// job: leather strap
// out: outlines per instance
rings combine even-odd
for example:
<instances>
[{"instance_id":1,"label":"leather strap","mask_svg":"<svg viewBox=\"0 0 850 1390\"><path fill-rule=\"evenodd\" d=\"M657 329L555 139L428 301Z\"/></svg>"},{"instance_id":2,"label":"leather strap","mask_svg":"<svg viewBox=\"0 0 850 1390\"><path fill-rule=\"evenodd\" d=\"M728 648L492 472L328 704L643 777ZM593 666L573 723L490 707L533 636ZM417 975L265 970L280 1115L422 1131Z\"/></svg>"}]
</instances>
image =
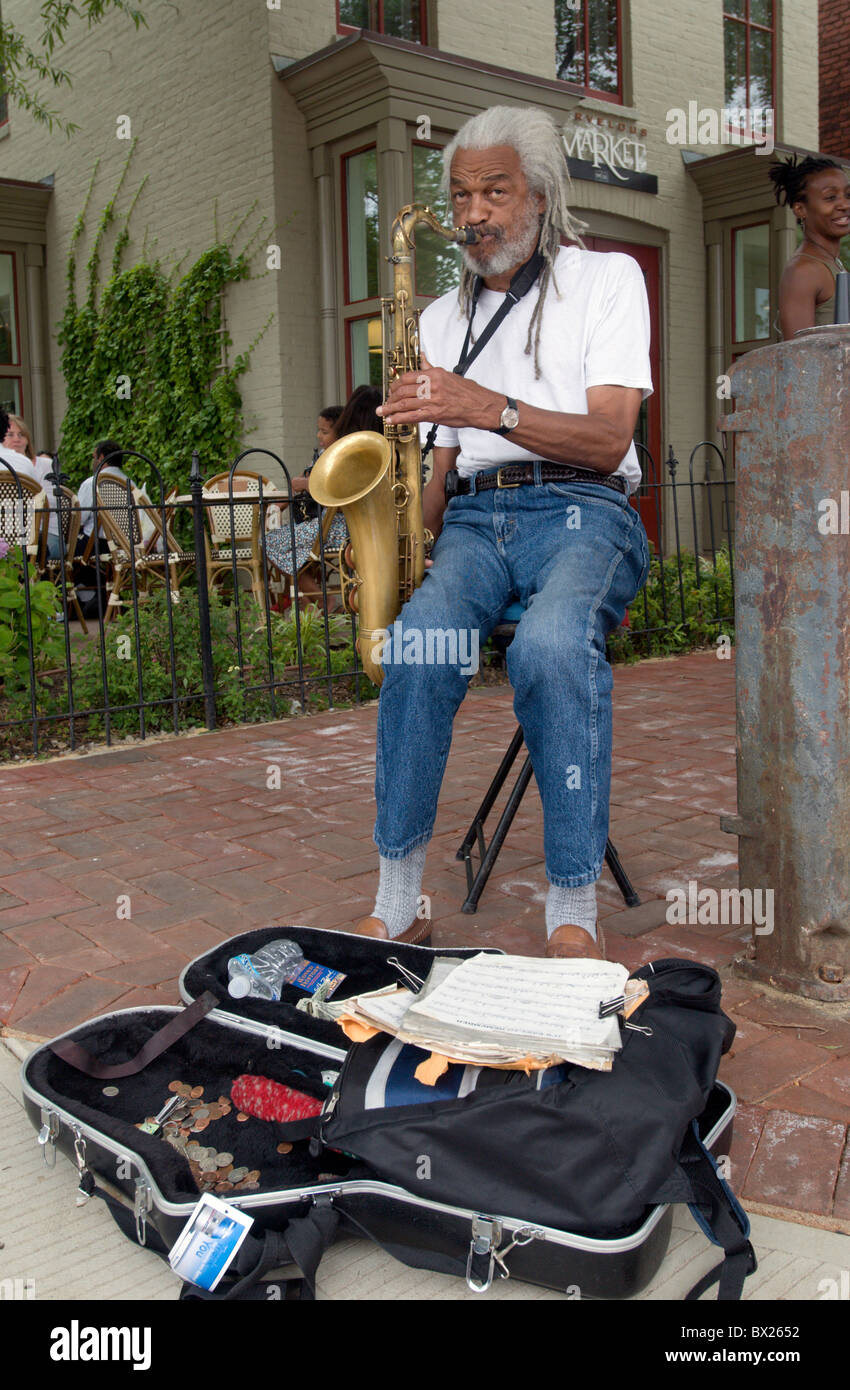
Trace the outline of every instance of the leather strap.
<instances>
[{"instance_id":1,"label":"leather strap","mask_svg":"<svg viewBox=\"0 0 850 1390\"><path fill-rule=\"evenodd\" d=\"M218 997L206 990L202 995L186 1008L171 1018L164 1026L151 1036L134 1058L126 1062L117 1064L104 1064L81 1046L69 1039L60 1039L49 1044L50 1050L63 1061L87 1075L98 1080L116 1080L137 1074L187 1033L219 1003Z\"/></svg>"},{"instance_id":2,"label":"leather strap","mask_svg":"<svg viewBox=\"0 0 850 1390\"><path fill-rule=\"evenodd\" d=\"M494 488L500 488L536 484L535 467L533 462L502 465L497 470L476 473L473 478L457 478L456 484L452 484L451 495L461 496ZM540 466L541 483L568 482L589 483L604 486L623 494L627 493L627 482L621 475L613 474L605 475L592 470L543 461Z\"/></svg>"}]
</instances>

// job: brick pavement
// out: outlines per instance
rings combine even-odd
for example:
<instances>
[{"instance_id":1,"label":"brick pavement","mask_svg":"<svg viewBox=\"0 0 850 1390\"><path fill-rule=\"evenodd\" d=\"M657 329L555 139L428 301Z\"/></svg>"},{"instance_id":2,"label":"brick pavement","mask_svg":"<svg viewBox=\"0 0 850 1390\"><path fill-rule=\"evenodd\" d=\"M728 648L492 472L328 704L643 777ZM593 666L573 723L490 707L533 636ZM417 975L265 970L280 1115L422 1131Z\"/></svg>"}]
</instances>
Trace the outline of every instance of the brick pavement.
<instances>
[{"instance_id":1,"label":"brick pavement","mask_svg":"<svg viewBox=\"0 0 850 1390\"><path fill-rule=\"evenodd\" d=\"M376 858L372 843L375 706L193 736L45 763L0 767L0 1023L7 1034L48 1038L104 1010L178 1002L176 979L187 961L225 938L258 925L287 922L343 929L373 906ZM799 1002L733 976L729 964L749 932L743 928L668 926L665 893L673 887L736 887L736 840L720 832L718 815L735 811L734 666L709 652L618 668L615 673L615 740L611 835L643 903L628 911L606 870L598 897L610 954L631 967L669 954L707 961L724 977L724 1005L740 1030L719 1074L738 1092L739 1110L731 1159L733 1184L749 1205L778 1213L797 1213L850 1231L850 1009ZM510 691L491 687L472 692L460 711L423 887L432 900L436 945L490 945L525 954L542 954L544 890L539 797L530 787L475 916L460 913L466 875L454 852L514 728Z\"/></svg>"}]
</instances>

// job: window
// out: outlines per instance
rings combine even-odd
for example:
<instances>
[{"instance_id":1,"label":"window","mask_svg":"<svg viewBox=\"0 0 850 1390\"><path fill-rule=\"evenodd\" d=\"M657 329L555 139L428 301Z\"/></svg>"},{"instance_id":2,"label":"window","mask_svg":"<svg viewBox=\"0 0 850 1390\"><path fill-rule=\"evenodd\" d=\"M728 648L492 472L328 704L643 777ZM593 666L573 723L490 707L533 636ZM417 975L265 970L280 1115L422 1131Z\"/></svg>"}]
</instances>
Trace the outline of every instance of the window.
<instances>
[{"instance_id":1,"label":"window","mask_svg":"<svg viewBox=\"0 0 850 1390\"><path fill-rule=\"evenodd\" d=\"M11 252L0 252L0 407L9 413L22 414L22 389L19 315L16 279L16 255Z\"/></svg>"},{"instance_id":2,"label":"window","mask_svg":"<svg viewBox=\"0 0 850 1390\"><path fill-rule=\"evenodd\" d=\"M426 43L426 0L338 0L338 31L343 32L364 29L417 43Z\"/></svg>"},{"instance_id":3,"label":"window","mask_svg":"<svg viewBox=\"0 0 850 1390\"><path fill-rule=\"evenodd\" d=\"M8 119L8 99L5 91L0 91L0 125L4 124ZM0 9L0 26L2 26L2 9ZM2 78L2 65L0 65L0 78Z\"/></svg>"},{"instance_id":4,"label":"window","mask_svg":"<svg viewBox=\"0 0 850 1390\"><path fill-rule=\"evenodd\" d=\"M380 317L349 319L347 327L347 345L348 395L357 386L368 384L381 388L383 380L382 325Z\"/></svg>"},{"instance_id":5,"label":"window","mask_svg":"<svg viewBox=\"0 0 850 1390\"><path fill-rule=\"evenodd\" d=\"M15 256L9 252L0 252L0 367L10 366L19 363L19 343L15 281Z\"/></svg>"},{"instance_id":6,"label":"window","mask_svg":"<svg viewBox=\"0 0 850 1390\"><path fill-rule=\"evenodd\" d=\"M774 41L775 27L774 0L724 0L725 105L732 108L774 108Z\"/></svg>"},{"instance_id":7,"label":"window","mask_svg":"<svg viewBox=\"0 0 850 1390\"><path fill-rule=\"evenodd\" d=\"M733 341L740 349L741 344L767 340L770 336L770 293L769 262L770 230L768 222L733 228L732 235L733 283L732 325Z\"/></svg>"},{"instance_id":8,"label":"window","mask_svg":"<svg viewBox=\"0 0 850 1390\"><path fill-rule=\"evenodd\" d=\"M376 147L372 146L346 155L341 160L344 239L343 251L345 340L347 393L355 386L368 383L380 386L382 369L380 305L380 228Z\"/></svg>"},{"instance_id":9,"label":"window","mask_svg":"<svg viewBox=\"0 0 850 1390\"><path fill-rule=\"evenodd\" d=\"M417 295L437 297L456 287L459 283L461 260L458 248L447 242L426 228L422 228L417 238L415 257L415 286ZM413 187L413 201L429 206L444 226L451 226L453 220L444 195L441 190L442 164L442 150L436 147L414 142L412 149Z\"/></svg>"},{"instance_id":10,"label":"window","mask_svg":"<svg viewBox=\"0 0 850 1390\"><path fill-rule=\"evenodd\" d=\"M372 148L348 156L344 161L344 187L346 242L346 303L377 297L379 291L379 218L376 149Z\"/></svg>"},{"instance_id":11,"label":"window","mask_svg":"<svg viewBox=\"0 0 850 1390\"><path fill-rule=\"evenodd\" d=\"M559 79L575 84L585 92L618 102L622 100L621 68L620 0L561 0L555 2L556 51L556 74Z\"/></svg>"}]
</instances>

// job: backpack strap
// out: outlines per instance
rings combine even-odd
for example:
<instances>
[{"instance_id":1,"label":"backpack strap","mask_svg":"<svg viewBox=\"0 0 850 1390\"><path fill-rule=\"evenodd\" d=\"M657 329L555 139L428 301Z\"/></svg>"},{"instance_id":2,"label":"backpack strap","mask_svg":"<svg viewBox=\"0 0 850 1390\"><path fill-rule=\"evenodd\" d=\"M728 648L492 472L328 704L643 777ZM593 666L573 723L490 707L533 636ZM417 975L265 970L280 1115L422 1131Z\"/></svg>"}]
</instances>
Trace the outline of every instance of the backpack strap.
<instances>
[{"instance_id":1,"label":"backpack strap","mask_svg":"<svg viewBox=\"0 0 850 1390\"><path fill-rule=\"evenodd\" d=\"M696 1283L686 1296L685 1301L697 1301L708 1288L718 1283L718 1301L736 1301L740 1299L745 1278L757 1269L756 1255L749 1240L750 1228L749 1219L726 1181L720 1176L715 1159L699 1137L697 1122L693 1121L686 1132L680 1153L680 1167L688 1182L693 1196L688 1205L697 1223L711 1242L723 1248L724 1260Z\"/></svg>"}]
</instances>

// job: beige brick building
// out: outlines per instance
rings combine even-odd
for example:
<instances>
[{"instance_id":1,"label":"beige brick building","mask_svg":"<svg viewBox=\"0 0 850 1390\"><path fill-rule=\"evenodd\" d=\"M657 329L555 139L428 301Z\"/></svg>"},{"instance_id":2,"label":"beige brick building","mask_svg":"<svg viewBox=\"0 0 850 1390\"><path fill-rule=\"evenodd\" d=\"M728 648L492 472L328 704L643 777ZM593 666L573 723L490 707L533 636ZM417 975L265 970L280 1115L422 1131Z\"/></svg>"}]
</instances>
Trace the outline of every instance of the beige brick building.
<instances>
[{"instance_id":1,"label":"beige brick building","mask_svg":"<svg viewBox=\"0 0 850 1390\"><path fill-rule=\"evenodd\" d=\"M685 467L691 446L716 434L716 378L735 356L771 336L779 274L794 240L793 218L774 206L765 159L733 131L711 143L710 114L730 105L775 108L775 143L815 150L818 136L817 10L812 0L566 0L493 0L485 7L448 0L182 0L179 5L146 5L150 27L137 33L122 17L74 30L62 57L74 83L53 102L81 128L70 140L48 133L14 108L0 131L0 292L11 298L19 338L13 361L0 364L0 391L34 421L41 448L58 440L65 402L54 330L65 299L65 261L71 232L97 161L92 207L97 214L115 187L130 146L117 135L124 115L137 143L117 207L120 215L146 176L131 222L131 258L142 255L142 239L164 262L198 254L214 241L214 222L228 230L251 208L248 227L262 225L251 279L229 287L224 307L235 353L246 347L273 310L274 318L241 381L248 443L276 449L297 474L311 459L316 413L376 370L378 296L391 287L384 254L392 216L405 201L433 196L439 148L469 115L497 102L538 104L562 125L573 172L575 209L588 225L588 245L633 253L644 269L653 309L656 391L642 421L642 438L657 460L672 446ZM451 273L448 250L422 250L417 289L437 292ZM36 29L29 0L3 0L4 17L25 29ZM691 117L683 144L668 139L676 109ZM280 269L267 270L268 246L281 247Z\"/></svg>"}]
</instances>

